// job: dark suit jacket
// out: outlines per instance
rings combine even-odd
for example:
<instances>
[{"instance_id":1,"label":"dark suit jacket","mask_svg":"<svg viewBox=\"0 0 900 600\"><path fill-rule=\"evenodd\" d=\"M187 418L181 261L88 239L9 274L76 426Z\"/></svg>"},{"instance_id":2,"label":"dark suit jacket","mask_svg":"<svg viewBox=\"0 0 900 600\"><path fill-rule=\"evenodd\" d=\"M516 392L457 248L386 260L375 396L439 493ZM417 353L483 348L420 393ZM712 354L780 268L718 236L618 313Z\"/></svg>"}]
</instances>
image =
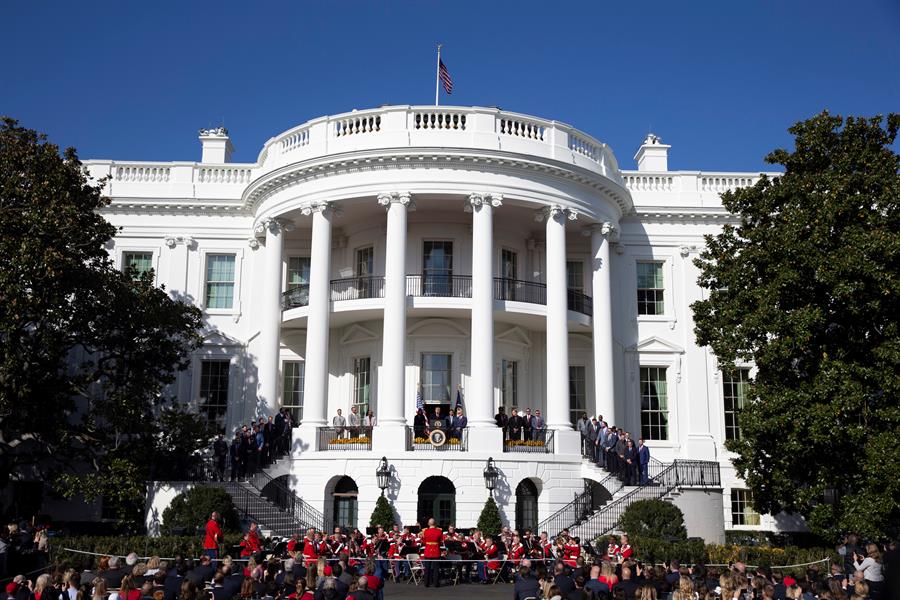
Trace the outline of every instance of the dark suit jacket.
<instances>
[{"instance_id":1,"label":"dark suit jacket","mask_svg":"<svg viewBox=\"0 0 900 600\"><path fill-rule=\"evenodd\" d=\"M614 586L613 589L619 588L623 590L625 595L626 600L633 600L635 596L636 589L640 586L640 583L632 579L630 580L625 580L621 581Z\"/></svg>"},{"instance_id":2,"label":"dark suit jacket","mask_svg":"<svg viewBox=\"0 0 900 600\"><path fill-rule=\"evenodd\" d=\"M569 575L562 574L554 577L554 582L557 587L558 586L563 597L567 596L569 592L575 589L575 584L573 579Z\"/></svg>"},{"instance_id":3,"label":"dark suit jacket","mask_svg":"<svg viewBox=\"0 0 900 600\"><path fill-rule=\"evenodd\" d=\"M126 574L120 567L115 569L109 569L102 574L102 578L107 582L107 588L119 588L123 579Z\"/></svg>"},{"instance_id":4,"label":"dark suit jacket","mask_svg":"<svg viewBox=\"0 0 900 600\"><path fill-rule=\"evenodd\" d=\"M181 587L184 578L177 575L170 575L166 577L164 585L164 600L175 600L180 595Z\"/></svg>"},{"instance_id":5,"label":"dark suit jacket","mask_svg":"<svg viewBox=\"0 0 900 600\"><path fill-rule=\"evenodd\" d=\"M210 565L199 565L186 574L186 578L194 582L197 587L202 588L205 583L211 580L215 573L215 569Z\"/></svg>"},{"instance_id":6,"label":"dark suit jacket","mask_svg":"<svg viewBox=\"0 0 900 600\"><path fill-rule=\"evenodd\" d=\"M514 600L523 600L530 597L540 597L540 589L537 579L530 575L524 578L520 577L516 578L514 586Z\"/></svg>"}]
</instances>

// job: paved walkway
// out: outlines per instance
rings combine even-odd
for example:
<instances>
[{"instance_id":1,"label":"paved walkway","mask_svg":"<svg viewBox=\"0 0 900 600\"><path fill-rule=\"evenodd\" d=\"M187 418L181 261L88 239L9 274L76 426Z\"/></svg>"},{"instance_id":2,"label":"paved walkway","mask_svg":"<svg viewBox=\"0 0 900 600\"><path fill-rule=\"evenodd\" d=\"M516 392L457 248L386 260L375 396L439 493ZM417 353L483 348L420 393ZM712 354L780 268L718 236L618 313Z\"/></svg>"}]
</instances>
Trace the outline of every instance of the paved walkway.
<instances>
[{"instance_id":1,"label":"paved walkway","mask_svg":"<svg viewBox=\"0 0 900 600\"><path fill-rule=\"evenodd\" d=\"M463 584L456 586L449 585L438 588L425 588L423 584L417 586L411 583L408 584L404 582L395 583L388 581L384 591L385 600L427 598L427 600L444 598L458 600L462 598L469 600L490 600L503 598L510 599L513 595L513 588L512 584L499 583L495 585Z\"/></svg>"}]
</instances>

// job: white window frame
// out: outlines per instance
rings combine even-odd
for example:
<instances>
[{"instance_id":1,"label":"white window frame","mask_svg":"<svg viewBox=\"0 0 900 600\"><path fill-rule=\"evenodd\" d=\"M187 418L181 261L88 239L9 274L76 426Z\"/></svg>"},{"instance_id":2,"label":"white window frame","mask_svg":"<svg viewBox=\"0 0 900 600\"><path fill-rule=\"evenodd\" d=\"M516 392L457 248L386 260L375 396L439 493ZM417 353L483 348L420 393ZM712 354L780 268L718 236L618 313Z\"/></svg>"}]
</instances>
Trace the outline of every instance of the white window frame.
<instances>
[{"instance_id":1,"label":"white window frame","mask_svg":"<svg viewBox=\"0 0 900 600\"><path fill-rule=\"evenodd\" d=\"M652 447L661 448L678 448L680 443L680 401L679 390L682 374L682 353L675 351L663 351L646 350L642 351L626 351L626 359L629 372L627 390L628 402L627 406L632 407L627 416L625 424L626 430L636 433L640 438L641 423L640 367L655 367L666 368L666 375L668 398L668 440L654 440L648 441Z\"/></svg>"},{"instance_id":2,"label":"white window frame","mask_svg":"<svg viewBox=\"0 0 900 600\"><path fill-rule=\"evenodd\" d=\"M199 252L200 259L197 271L200 293L197 304L209 315L241 315L241 298L242 290L241 281L242 277L243 249L231 247L233 248L205 248ZM222 254L230 254L235 256L235 265L233 299L232 308L207 308L206 303L206 283L207 259L208 255L220 255Z\"/></svg>"},{"instance_id":3,"label":"white window frame","mask_svg":"<svg viewBox=\"0 0 900 600\"><path fill-rule=\"evenodd\" d=\"M674 316L672 308L673 293L672 284L673 278L670 273L672 261L666 258L660 257L634 257L632 277L633 277L632 296L631 298L634 312L639 321L669 321L673 320ZM642 263L655 263L661 265L663 280L663 313L655 315L640 314L638 311L638 302L637 298L638 286L638 265Z\"/></svg>"},{"instance_id":4,"label":"white window frame","mask_svg":"<svg viewBox=\"0 0 900 600\"><path fill-rule=\"evenodd\" d=\"M671 396L669 392L671 388L670 375L670 366L653 364L645 364L641 363L638 368L638 406L639 420L636 428L637 438L644 438L647 442L662 443L670 442L672 438L672 421L671 417L672 411ZM666 408L665 412L666 420L665 429L666 435L666 439L661 439L649 437L644 437L642 416L644 412L642 406L643 395L641 388L642 381L640 371L644 369L662 369L665 378L666 390ZM661 413L664 411L652 411L656 413Z\"/></svg>"},{"instance_id":5,"label":"white window frame","mask_svg":"<svg viewBox=\"0 0 900 600\"><path fill-rule=\"evenodd\" d=\"M159 247L154 248L146 246L126 246L116 247L116 252L115 263L118 270L124 272L125 267L124 256L127 253L150 253L152 256L152 266L154 274L154 285L158 284L159 280L159 263L161 252Z\"/></svg>"},{"instance_id":6,"label":"white window frame","mask_svg":"<svg viewBox=\"0 0 900 600\"><path fill-rule=\"evenodd\" d=\"M281 358L280 379L280 387L281 394L279 407L283 408L287 408L293 412L293 409L299 408L301 415L305 407L305 384L306 380L305 365L306 361L301 358L295 356ZM285 367L287 363L294 363L302 365L303 375L301 379L302 383L299 391L301 404L285 404L287 390L285 387L286 372ZM302 416L297 420L302 422Z\"/></svg>"},{"instance_id":7,"label":"white window frame","mask_svg":"<svg viewBox=\"0 0 900 600\"><path fill-rule=\"evenodd\" d=\"M351 376L351 388L350 409L354 406L363 406L357 402L357 381L356 364L358 360L368 359L368 393L367 410L372 410L375 415L374 396L374 361L371 354L362 354L353 356L350 360L351 366L350 374ZM366 415L365 411L359 410L360 421Z\"/></svg>"},{"instance_id":8,"label":"white window frame","mask_svg":"<svg viewBox=\"0 0 900 600\"><path fill-rule=\"evenodd\" d=\"M746 488L738 488L736 487L729 490L727 499L728 507L728 512L732 528L747 529L759 529L763 524L763 515L752 509L752 491ZM734 502L732 496L736 493L742 492L751 498L746 501L745 506L750 507L751 515L756 515L757 523L745 523L739 524L735 522Z\"/></svg>"}]
</instances>

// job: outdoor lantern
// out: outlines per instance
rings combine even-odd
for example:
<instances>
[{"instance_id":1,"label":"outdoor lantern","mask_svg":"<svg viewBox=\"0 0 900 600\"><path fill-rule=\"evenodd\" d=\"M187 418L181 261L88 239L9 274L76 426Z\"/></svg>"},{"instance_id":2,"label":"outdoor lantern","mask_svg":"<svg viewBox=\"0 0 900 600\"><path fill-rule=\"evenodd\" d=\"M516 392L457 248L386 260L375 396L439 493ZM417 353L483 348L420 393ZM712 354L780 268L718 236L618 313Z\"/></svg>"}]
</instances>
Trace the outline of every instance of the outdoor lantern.
<instances>
[{"instance_id":1,"label":"outdoor lantern","mask_svg":"<svg viewBox=\"0 0 900 600\"><path fill-rule=\"evenodd\" d=\"M499 471L494 465L492 457L487 460L488 461L483 473L486 488L488 489L492 497L492 493L496 486L499 475Z\"/></svg>"},{"instance_id":2,"label":"outdoor lantern","mask_svg":"<svg viewBox=\"0 0 900 600\"><path fill-rule=\"evenodd\" d=\"M378 486L381 490L382 496L384 496L385 490L388 487L390 478L390 471L386 457L382 457L380 464L376 471L376 474Z\"/></svg>"}]
</instances>

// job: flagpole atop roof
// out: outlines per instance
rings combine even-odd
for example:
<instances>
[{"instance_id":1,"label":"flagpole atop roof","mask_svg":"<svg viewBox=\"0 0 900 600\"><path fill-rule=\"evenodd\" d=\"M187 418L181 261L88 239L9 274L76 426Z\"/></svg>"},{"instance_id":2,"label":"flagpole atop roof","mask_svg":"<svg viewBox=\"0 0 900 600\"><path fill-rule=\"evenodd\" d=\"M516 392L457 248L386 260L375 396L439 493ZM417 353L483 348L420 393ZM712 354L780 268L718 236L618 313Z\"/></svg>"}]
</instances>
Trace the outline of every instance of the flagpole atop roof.
<instances>
[{"instance_id":1,"label":"flagpole atop roof","mask_svg":"<svg viewBox=\"0 0 900 600\"><path fill-rule=\"evenodd\" d=\"M442 45L439 42L437 45L437 58L436 71L435 94L435 106L439 106L439 91L440 69L440 54Z\"/></svg>"}]
</instances>

